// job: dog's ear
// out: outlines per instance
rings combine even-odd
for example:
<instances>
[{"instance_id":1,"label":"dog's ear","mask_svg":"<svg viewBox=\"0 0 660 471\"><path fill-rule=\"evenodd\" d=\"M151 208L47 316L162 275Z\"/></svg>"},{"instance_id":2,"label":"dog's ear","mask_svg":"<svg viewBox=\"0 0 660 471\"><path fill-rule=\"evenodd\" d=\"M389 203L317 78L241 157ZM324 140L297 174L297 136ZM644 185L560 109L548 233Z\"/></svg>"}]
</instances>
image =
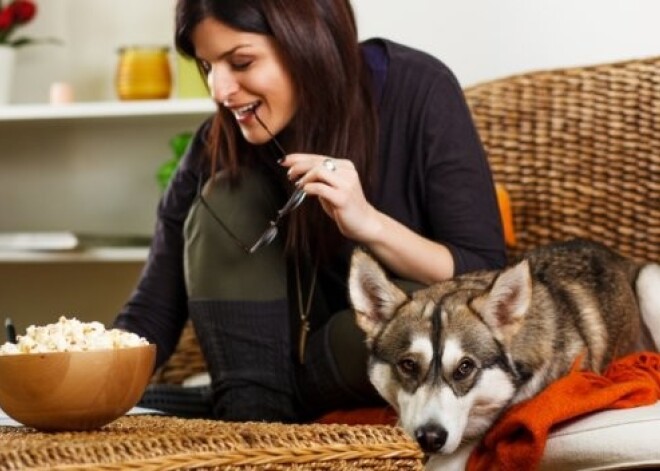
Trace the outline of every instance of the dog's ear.
<instances>
[{"instance_id":1,"label":"dog's ear","mask_svg":"<svg viewBox=\"0 0 660 471\"><path fill-rule=\"evenodd\" d=\"M383 326L394 314L399 306L405 302L408 298L404 292L388 279L384 270L374 259L361 249L356 249L352 255L349 279L349 293L351 302L356 314L356 321L359 327L366 333L368 343L380 331Z\"/></svg>"},{"instance_id":2,"label":"dog's ear","mask_svg":"<svg viewBox=\"0 0 660 471\"><path fill-rule=\"evenodd\" d=\"M484 294L479 296L472 301L472 307L479 312L484 320L494 331L499 340L507 344L520 328L531 303L532 291L532 283L528 260L524 260L516 265L503 271L496 279L491 289Z\"/></svg>"}]
</instances>

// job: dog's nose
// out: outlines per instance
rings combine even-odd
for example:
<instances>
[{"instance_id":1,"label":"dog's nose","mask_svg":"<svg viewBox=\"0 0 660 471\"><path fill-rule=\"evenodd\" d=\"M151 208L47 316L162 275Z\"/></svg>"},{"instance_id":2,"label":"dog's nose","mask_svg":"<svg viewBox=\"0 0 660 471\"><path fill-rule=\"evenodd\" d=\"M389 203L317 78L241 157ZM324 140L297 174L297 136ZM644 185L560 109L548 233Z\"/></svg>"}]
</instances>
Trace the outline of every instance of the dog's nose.
<instances>
[{"instance_id":1,"label":"dog's nose","mask_svg":"<svg viewBox=\"0 0 660 471\"><path fill-rule=\"evenodd\" d=\"M442 427L436 424L431 424L418 428L415 432L415 438L424 452L429 453L436 453L443 447L447 439L447 431Z\"/></svg>"}]
</instances>

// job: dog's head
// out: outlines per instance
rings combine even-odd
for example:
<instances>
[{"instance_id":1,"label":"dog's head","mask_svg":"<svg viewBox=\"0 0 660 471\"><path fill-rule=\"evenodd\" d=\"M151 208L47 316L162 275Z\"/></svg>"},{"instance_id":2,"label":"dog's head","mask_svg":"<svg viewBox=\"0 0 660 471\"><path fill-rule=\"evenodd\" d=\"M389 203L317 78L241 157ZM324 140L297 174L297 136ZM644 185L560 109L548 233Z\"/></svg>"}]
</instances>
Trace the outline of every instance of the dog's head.
<instances>
[{"instance_id":1,"label":"dog's head","mask_svg":"<svg viewBox=\"0 0 660 471\"><path fill-rule=\"evenodd\" d=\"M511 340L516 333L528 308L531 291L528 265L524 263L498 276L495 272L484 272L468 275L437 284L408 295L394 284L375 260L362 251L356 250L352 258L349 282L350 299L356 314L356 322L366 334L367 346L370 352L369 377L380 394L397 410L402 427L417 440L426 453L454 453L461 443L481 436L510 402L516 391L517 372L508 351Z\"/></svg>"}]
</instances>

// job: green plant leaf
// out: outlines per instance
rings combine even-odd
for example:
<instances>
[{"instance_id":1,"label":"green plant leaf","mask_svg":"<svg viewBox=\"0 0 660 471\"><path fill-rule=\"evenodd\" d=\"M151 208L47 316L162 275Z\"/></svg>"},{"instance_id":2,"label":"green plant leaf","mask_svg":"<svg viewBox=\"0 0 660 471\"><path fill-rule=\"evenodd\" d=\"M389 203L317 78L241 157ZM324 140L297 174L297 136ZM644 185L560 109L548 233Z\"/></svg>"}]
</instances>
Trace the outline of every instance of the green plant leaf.
<instances>
[{"instance_id":1,"label":"green plant leaf","mask_svg":"<svg viewBox=\"0 0 660 471\"><path fill-rule=\"evenodd\" d=\"M188 132L184 132L179 134L178 134L171 138L169 143L172 150L176 158L180 159L183 155L192 137L192 133Z\"/></svg>"}]
</instances>

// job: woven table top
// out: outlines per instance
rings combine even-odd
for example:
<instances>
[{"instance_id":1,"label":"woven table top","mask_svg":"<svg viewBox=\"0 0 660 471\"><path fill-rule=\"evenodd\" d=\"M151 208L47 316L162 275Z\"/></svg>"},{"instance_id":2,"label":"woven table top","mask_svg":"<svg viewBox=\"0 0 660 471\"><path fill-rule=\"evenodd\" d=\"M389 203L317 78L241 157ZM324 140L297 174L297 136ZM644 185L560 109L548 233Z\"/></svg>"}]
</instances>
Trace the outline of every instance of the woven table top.
<instances>
[{"instance_id":1,"label":"woven table top","mask_svg":"<svg viewBox=\"0 0 660 471\"><path fill-rule=\"evenodd\" d=\"M176 469L296 470L306 469L343 470L423 470L422 455L415 443L398 427L375 425L356 426L342 425L292 425L265 423L235 423L207 420L142 415L124 417L96 431L47 433L38 432L31 428L0 427L0 469L98 470L153 469L165 470Z\"/></svg>"}]
</instances>

